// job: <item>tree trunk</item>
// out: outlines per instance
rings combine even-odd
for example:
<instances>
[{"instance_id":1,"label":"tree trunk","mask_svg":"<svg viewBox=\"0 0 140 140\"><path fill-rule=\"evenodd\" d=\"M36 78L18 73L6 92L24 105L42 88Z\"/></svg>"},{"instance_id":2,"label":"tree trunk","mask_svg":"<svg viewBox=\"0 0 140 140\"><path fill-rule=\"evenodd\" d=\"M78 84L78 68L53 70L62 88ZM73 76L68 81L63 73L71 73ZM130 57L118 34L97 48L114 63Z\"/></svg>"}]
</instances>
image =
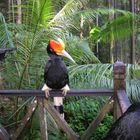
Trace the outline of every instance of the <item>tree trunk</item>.
<instances>
[{"instance_id":1,"label":"tree trunk","mask_svg":"<svg viewBox=\"0 0 140 140\"><path fill-rule=\"evenodd\" d=\"M84 35L84 26L83 28L84 24L84 18L82 14L81 13L80 22L80 38L82 39ZM84 10L83 5L81 5L81 10Z\"/></svg>"},{"instance_id":2,"label":"tree trunk","mask_svg":"<svg viewBox=\"0 0 140 140\"><path fill-rule=\"evenodd\" d=\"M82 40L83 37L84 32L83 34L83 32L84 20L83 16L81 14L80 23L80 37Z\"/></svg>"},{"instance_id":3,"label":"tree trunk","mask_svg":"<svg viewBox=\"0 0 140 140\"><path fill-rule=\"evenodd\" d=\"M17 15L16 22L17 24L21 24L22 22L22 17L21 4L21 0L17 0L16 3L17 1Z\"/></svg>"},{"instance_id":4,"label":"tree trunk","mask_svg":"<svg viewBox=\"0 0 140 140\"><path fill-rule=\"evenodd\" d=\"M131 44L130 49L130 64L134 64L135 62L135 33L134 29L135 21L134 17L132 17L132 23L131 21L132 30L132 34L130 38L130 46ZM135 0L131 0L129 1L130 5L130 10L134 15L135 11Z\"/></svg>"},{"instance_id":5,"label":"tree trunk","mask_svg":"<svg viewBox=\"0 0 140 140\"><path fill-rule=\"evenodd\" d=\"M7 11L8 19L10 22L10 12L11 0L7 0Z\"/></svg>"},{"instance_id":6,"label":"tree trunk","mask_svg":"<svg viewBox=\"0 0 140 140\"><path fill-rule=\"evenodd\" d=\"M22 22L22 17L21 4L21 0L16 0L16 4L17 8L16 13L17 11L16 18L16 22L17 24L21 24ZM18 109L19 99L18 95L15 99L15 108L14 109L16 113L15 114L15 122L18 122L18 113L20 112L16 112ZM17 123L15 126L16 129L18 129ZM13 2L15 1L11 1ZM14 3L12 3L12 4L13 4ZM13 17L14 17L14 16L13 15ZM14 19L13 20L14 22Z\"/></svg>"},{"instance_id":7,"label":"tree trunk","mask_svg":"<svg viewBox=\"0 0 140 140\"><path fill-rule=\"evenodd\" d=\"M114 63L114 52L113 52L115 45L113 31L111 35L110 49L110 63ZM108 3L109 9L113 9L114 7L114 0L108 0ZM109 16L109 21L113 20L114 18L114 13L110 13Z\"/></svg>"}]
</instances>

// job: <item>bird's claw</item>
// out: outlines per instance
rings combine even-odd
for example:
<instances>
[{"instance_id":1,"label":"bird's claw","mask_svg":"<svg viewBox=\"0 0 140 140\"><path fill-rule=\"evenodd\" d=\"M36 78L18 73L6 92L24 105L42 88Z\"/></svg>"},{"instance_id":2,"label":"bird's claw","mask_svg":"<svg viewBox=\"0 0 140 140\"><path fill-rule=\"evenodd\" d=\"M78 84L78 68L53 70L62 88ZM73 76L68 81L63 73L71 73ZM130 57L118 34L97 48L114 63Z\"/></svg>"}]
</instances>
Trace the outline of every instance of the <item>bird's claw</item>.
<instances>
[{"instance_id":1,"label":"bird's claw","mask_svg":"<svg viewBox=\"0 0 140 140\"><path fill-rule=\"evenodd\" d=\"M45 84L44 85L42 89L42 91L45 91L45 96L47 99L50 95L49 91L52 89L50 88Z\"/></svg>"},{"instance_id":2,"label":"bird's claw","mask_svg":"<svg viewBox=\"0 0 140 140\"><path fill-rule=\"evenodd\" d=\"M65 97L66 96L68 91L70 90L69 86L67 85L61 89L63 90L62 93Z\"/></svg>"},{"instance_id":3,"label":"bird's claw","mask_svg":"<svg viewBox=\"0 0 140 140\"><path fill-rule=\"evenodd\" d=\"M68 91L69 90L63 90L62 93L63 96L66 96Z\"/></svg>"},{"instance_id":4,"label":"bird's claw","mask_svg":"<svg viewBox=\"0 0 140 140\"><path fill-rule=\"evenodd\" d=\"M45 89L45 96L47 99L50 95L48 88L46 91Z\"/></svg>"}]
</instances>

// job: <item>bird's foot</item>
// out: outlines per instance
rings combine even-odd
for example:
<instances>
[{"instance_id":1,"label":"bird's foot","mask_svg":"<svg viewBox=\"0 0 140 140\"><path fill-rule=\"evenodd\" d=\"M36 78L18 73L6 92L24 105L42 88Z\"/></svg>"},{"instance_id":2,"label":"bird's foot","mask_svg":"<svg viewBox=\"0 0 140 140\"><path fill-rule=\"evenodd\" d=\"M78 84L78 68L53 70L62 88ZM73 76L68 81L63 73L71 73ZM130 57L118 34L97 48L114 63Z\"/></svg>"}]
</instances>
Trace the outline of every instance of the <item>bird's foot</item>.
<instances>
[{"instance_id":1,"label":"bird's foot","mask_svg":"<svg viewBox=\"0 0 140 140\"><path fill-rule=\"evenodd\" d=\"M49 91L52 89L50 88L45 84L44 85L42 89L42 91L45 91L45 96L47 99L50 95Z\"/></svg>"},{"instance_id":2,"label":"bird's foot","mask_svg":"<svg viewBox=\"0 0 140 140\"><path fill-rule=\"evenodd\" d=\"M66 85L60 90L63 90L62 93L65 97L66 96L68 91L70 90L69 86L67 85Z\"/></svg>"},{"instance_id":3,"label":"bird's foot","mask_svg":"<svg viewBox=\"0 0 140 140\"><path fill-rule=\"evenodd\" d=\"M51 90L46 89L45 92L45 96L47 99L50 95L49 91Z\"/></svg>"}]
</instances>

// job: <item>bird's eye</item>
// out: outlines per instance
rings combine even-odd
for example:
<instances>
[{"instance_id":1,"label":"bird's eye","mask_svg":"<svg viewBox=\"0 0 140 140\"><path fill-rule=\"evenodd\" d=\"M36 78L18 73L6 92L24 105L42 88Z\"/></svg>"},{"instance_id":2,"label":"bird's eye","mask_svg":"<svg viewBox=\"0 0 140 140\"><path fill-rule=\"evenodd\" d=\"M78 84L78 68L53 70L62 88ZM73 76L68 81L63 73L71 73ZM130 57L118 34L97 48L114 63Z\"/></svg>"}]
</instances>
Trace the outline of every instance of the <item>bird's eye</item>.
<instances>
[{"instance_id":1,"label":"bird's eye","mask_svg":"<svg viewBox=\"0 0 140 140\"><path fill-rule=\"evenodd\" d=\"M50 48L50 51L53 52L53 50L54 49Z\"/></svg>"}]
</instances>

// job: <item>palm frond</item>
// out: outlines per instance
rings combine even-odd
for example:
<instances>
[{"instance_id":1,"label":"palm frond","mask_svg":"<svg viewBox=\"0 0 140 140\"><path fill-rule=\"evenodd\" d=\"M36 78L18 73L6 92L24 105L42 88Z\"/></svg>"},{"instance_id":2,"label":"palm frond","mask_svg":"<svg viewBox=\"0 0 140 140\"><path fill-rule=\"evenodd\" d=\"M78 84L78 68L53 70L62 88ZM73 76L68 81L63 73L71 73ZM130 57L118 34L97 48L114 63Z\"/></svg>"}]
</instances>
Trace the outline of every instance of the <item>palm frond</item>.
<instances>
[{"instance_id":1,"label":"palm frond","mask_svg":"<svg viewBox=\"0 0 140 140\"><path fill-rule=\"evenodd\" d=\"M78 37L79 36L74 36L71 34L66 34L63 38L66 44L66 49L69 53L70 51L71 56L73 57L77 64L83 64L96 63L100 63L99 59L95 56L89 45L87 40L83 40ZM66 63L68 63L67 60Z\"/></svg>"},{"instance_id":2,"label":"palm frond","mask_svg":"<svg viewBox=\"0 0 140 140\"><path fill-rule=\"evenodd\" d=\"M113 65L109 64L88 64L84 65L77 65L69 66L69 70L70 84L72 88L78 89L83 88L92 88L90 89L99 88L113 88ZM128 64L130 65L126 65L126 89L128 96L131 101L135 102L140 100L140 77L139 73L140 71L140 66L138 65L132 65Z\"/></svg>"},{"instance_id":3,"label":"palm frond","mask_svg":"<svg viewBox=\"0 0 140 140\"><path fill-rule=\"evenodd\" d=\"M114 35L113 39L117 40L126 38L126 37L130 36L130 35L132 32L137 30L137 27L136 26L132 26L132 22L134 19L138 19L139 17L139 16L130 12L121 10L115 10L120 14L117 18L112 20L112 21L107 22L107 23L100 27L97 27L97 26L93 28L90 32L91 36L95 42L97 41L110 42L112 39L112 34ZM97 30L98 28L98 32Z\"/></svg>"},{"instance_id":4,"label":"palm frond","mask_svg":"<svg viewBox=\"0 0 140 140\"><path fill-rule=\"evenodd\" d=\"M112 75L112 69L111 64L88 64L84 65L78 65L70 66L69 69L69 73L71 85L73 86L73 88L104 88L106 87L113 88Z\"/></svg>"},{"instance_id":5,"label":"palm frond","mask_svg":"<svg viewBox=\"0 0 140 140\"><path fill-rule=\"evenodd\" d=\"M2 13L0 11L0 37L1 35L0 40L0 45L3 47L7 46L12 47L14 47L12 39L12 37L11 33L8 29L8 27L4 17Z\"/></svg>"},{"instance_id":6,"label":"palm frond","mask_svg":"<svg viewBox=\"0 0 140 140\"><path fill-rule=\"evenodd\" d=\"M101 18L106 17L104 16L108 17L109 13L111 16L111 14L115 14L120 16L123 15L126 17L139 16L135 14L135 16L132 12L128 11L119 9L109 9L105 7L101 7L103 8L98 8L92 9L90 8L82 10L83 11L80 10L74 14L77 16L82 15L83 16L85 20L91 19L95 19L97 15Z\"/></svg>"},{"instance_id":7,"label":"palm frond","mask_svg":"<svg viewBox=\"0 0 140 140\"><path fill-rule=\"evenodd\" d=\"M126 88L128 95L129 96L131 101L133 102L137 102L140 101L140 73L139 75L140 71L140 66L136 64L135 65L129 64L127 64L126 69L127 73L126 71L127 75L126 80L126 87L128 88Z\"/></svg>"}]
</instances>

